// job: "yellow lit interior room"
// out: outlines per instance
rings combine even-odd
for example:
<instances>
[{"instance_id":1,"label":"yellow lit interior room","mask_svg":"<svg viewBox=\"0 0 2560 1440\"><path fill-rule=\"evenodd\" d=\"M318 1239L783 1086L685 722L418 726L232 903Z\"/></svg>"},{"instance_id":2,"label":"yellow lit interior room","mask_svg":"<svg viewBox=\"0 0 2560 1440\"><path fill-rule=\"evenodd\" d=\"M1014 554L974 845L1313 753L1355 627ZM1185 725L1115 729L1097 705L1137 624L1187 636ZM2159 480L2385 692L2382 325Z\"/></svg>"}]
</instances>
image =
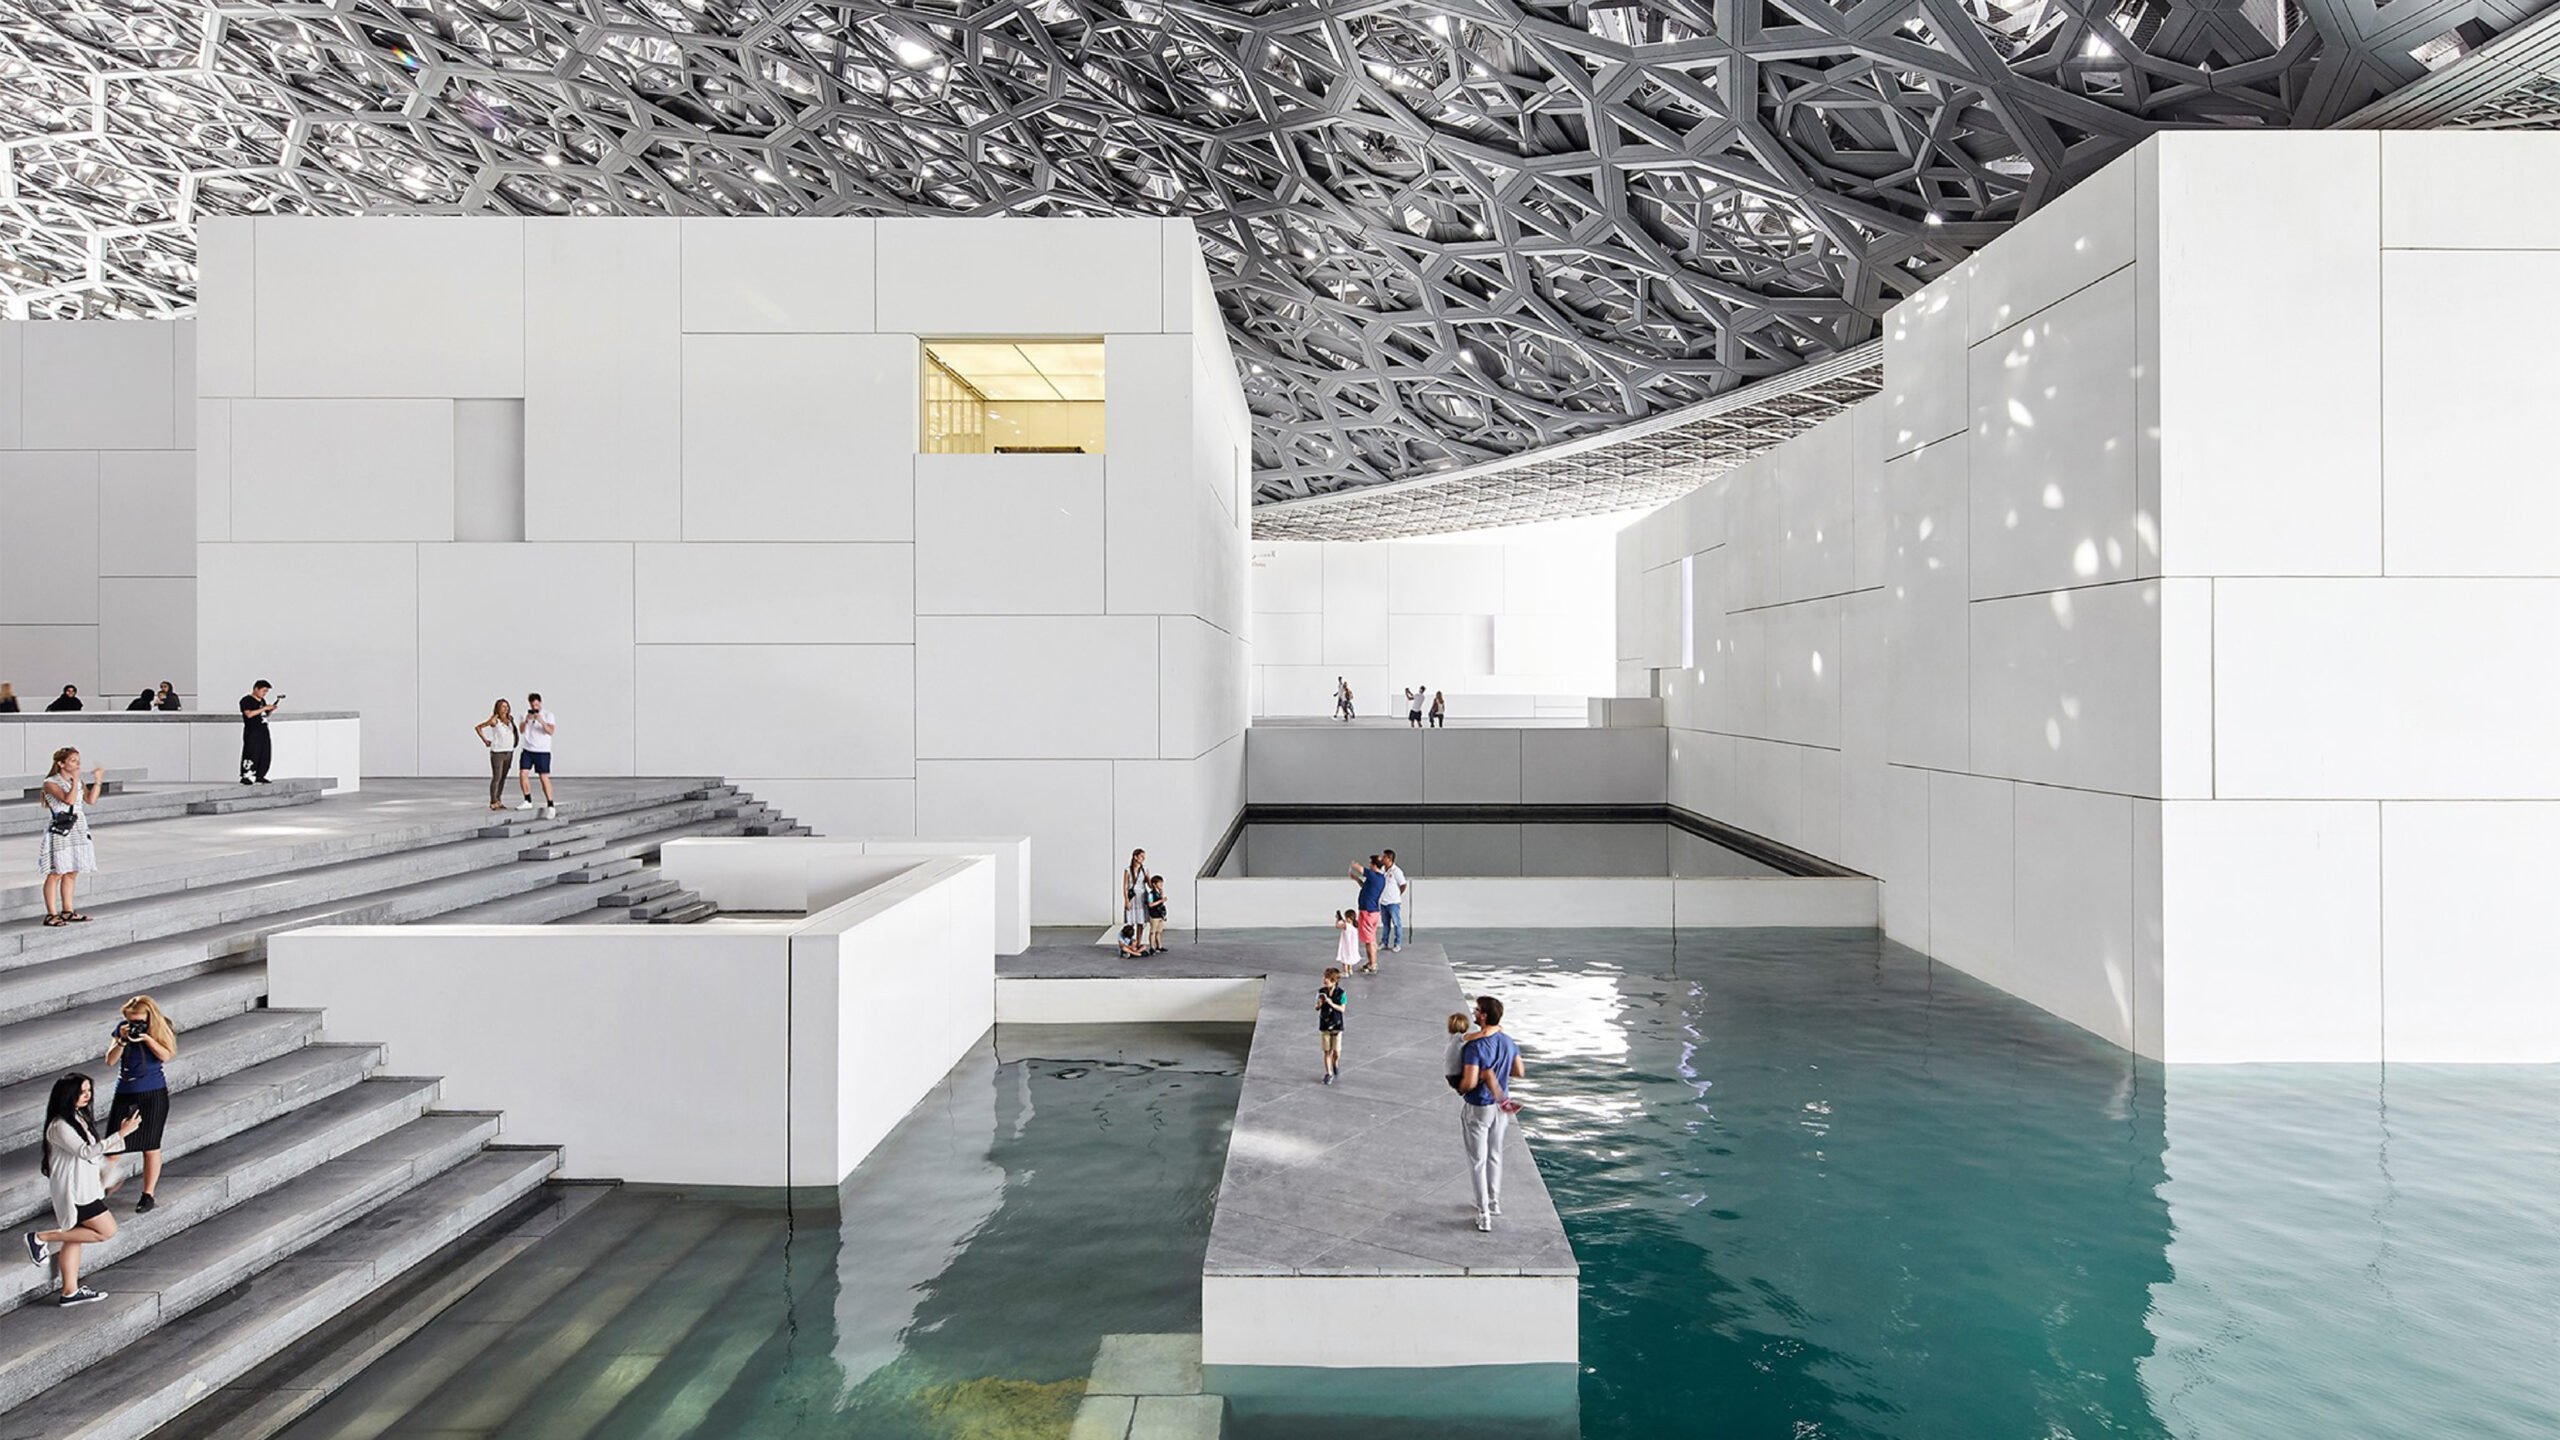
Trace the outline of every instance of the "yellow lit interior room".
<instances>
[{"instance_id":1,"label":"yellow lit interior room","mask_svg":"<svg viewBox=\"0 0 2560 1440\"><path fill-rule=\"evenodd\" d=\"M926 341L923 432L925 453L1101 453L1104 448L1104 346L1100 340L974 341Z\"/></svg>"}]
</instances>

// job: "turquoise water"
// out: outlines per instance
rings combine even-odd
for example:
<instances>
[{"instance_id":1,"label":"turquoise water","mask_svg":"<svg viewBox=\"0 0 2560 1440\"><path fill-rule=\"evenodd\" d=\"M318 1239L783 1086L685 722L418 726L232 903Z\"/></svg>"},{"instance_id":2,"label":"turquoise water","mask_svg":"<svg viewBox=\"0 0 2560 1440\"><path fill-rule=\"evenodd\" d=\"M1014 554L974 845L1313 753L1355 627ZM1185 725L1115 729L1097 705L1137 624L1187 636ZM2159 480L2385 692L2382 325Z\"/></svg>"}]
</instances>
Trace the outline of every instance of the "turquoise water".
<instances>
[{"instance_id":1,"label":"turquoise water","mask_svg":"<svg viewBox=\"0 0 2560 1440\"><path fill-rule=\"evenodd\" d=\"M2334 1440L2338 1437L2550 1437L2560 1428L2560 1067L2162 1067L2135 1059L1996 991L1867 934L1584 932L1440 934L1468 985L1503 993L1536 1066L1525 1123L1583 1265L1581 1431L1588 1438L1684 1436L1907 1440L2093 1436Z\"/></svg>"},{"instance_id":2,"label":"turquoise water","mask_svg":"<svg viewBox=\"0 0 2560 1440\"><path fill-rule=\"evenodd\" d=\"M1504 995L1532 1065L1523 1119L1583 1265L1580 1373L1261 1373L1229 1393L1228 1440L1573 1440L2089 1440L2549 1440L2560 1428L2560 1068L2236 1067L2164 1071L1867 932L1442 932L1467 984ZM301 1440L383 1434L1061 1440L1103 1335L1197 1333L1199 1267L1245 1047L1241 1028L1007 1029L953 1073L839 1196L620 1190L485 1285L289 1433Z\"/></svg>"}]
</instances>

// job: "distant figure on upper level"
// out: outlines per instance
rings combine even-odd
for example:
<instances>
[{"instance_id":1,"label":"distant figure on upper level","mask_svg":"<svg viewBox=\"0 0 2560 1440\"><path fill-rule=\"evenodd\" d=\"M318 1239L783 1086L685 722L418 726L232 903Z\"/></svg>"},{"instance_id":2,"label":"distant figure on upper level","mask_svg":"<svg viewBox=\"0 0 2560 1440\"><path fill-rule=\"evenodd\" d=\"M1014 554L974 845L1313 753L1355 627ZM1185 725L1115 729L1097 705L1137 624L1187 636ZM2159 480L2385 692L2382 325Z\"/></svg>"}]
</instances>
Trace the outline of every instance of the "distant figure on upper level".
<instances>
[{"instance_id":1,"label":"distant figure on upper level","mask_svg":"<svg viewBox=\"0 0 2560 1440\"><path fill-rule=\"evenodd\" d=\"M158 684L152 707L155 711L174 712L180 709L180 698L170 681L164 680Z\"/></svg>"},{"instance_id":2,"label":"distant figure on upper level","mask_svg":"<svg viewBox=\"0 0 2560 1440\"><path fill-rule=\"evenodd\" d=\"M75 685L65 685L56 699L46 706L47 713L80 711L85 708L84 703L80 698Z\"/></svg>"},{"instance_id":3,"label":"distant figure on upper level","mask_svg":"<svg viewBox=\"0 0 2560 1440\"><path fill-rule=\"evenodd\" d=\"M0 681L0 713L20 713L20 704L12 685Z\"/></svg>"},{"instance_id":4,"label":"distant figure on upper level","mask_svg":"<svg viewBox=\"0 0 2560 1440\"><path fill-rule=\"evenodd\" d=\"M268 718L285 698L281 693L269 698L270 682L260 678L249 693L241 697L237 707L244 723L239 783L245 785L269 783L268 772L272 762L272 736L268 726Z\"/></svg>"},{"instance_id":5,"label":"distant figure on upper level","mask_svg":"<svg viewBox=\"0 0 2560 1440\"><path fill-rule=\"evenodd\" d=\"M1446 706L1445 693L1434 691L1428 715L1431 728L1444 728Z\"/></svg>"},{"instance_id":6,"label":"distant figure on upper level","mask_svg":"<svg viewBox=\"0 0 2560 1440\"><path fill-rule=\"evenodd\" d=\"M148 687L139 692L136 698L129 702L125 708L128 712L139 711L148 711L152 708L155 692Z\"/></svg>"}]
</instances>

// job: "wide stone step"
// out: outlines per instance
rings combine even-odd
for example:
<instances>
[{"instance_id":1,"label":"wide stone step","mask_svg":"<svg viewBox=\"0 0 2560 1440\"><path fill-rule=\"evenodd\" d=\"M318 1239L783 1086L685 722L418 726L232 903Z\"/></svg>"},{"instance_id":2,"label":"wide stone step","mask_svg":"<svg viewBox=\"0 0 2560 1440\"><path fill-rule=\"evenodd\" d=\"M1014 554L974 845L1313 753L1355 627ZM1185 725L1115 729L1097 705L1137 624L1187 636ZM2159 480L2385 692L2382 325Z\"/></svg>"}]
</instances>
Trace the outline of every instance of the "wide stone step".
<instances>
[{"instance_id":1,"label":"wide stone step","mask_svg":"<svg viewBox=\"0 0 2560 1440\"><path fill-rule=\"evenodd\" d=\"M114 791L89 807L93 828L185 816L191 804L212 799L237 789L236 782L197 784L147 784L135 782L134 788ZM32 836L48 823L42 805L0 804L0 836L23 834ZM269 791L291 797L293 803L312 803L322 798L323 782L314 778L277 781Z\"/></svg>"},{"instance_id":2,"label":"wide stone step","mask_svg":"<svg viewBox=\"0 0 2560 1440\"><path fill-rule=\"evenodd\" d=\"M648 917L648 923L661 924L693 924L711 918L718 913L716 906L708 902L698 900L693 903L659 915Z\"/></svg>"},{"instance_id":3,"label":"wide stone step","mask_svg":"<svg viewBox=\"0 0 2560 1440\"><path fill-rule=\"evenodd\" d=\"M170 1324L165 1313L149 1317L161 1327L146 1346L132 1346L130 1338L149 1332L112 1313L122 1296L66 1313L35 1307L0 1319L0 1326L45 1319L60 1325L96 1315L95 1327L78 1336L87 1365L78 1380L0 1415L0 1440L138 1440L220 1386L238 1377L535 1190L557 1165L555 1150L490 1149L471 1156L252 1278L234 1292ZM129 1308L145 1308L157 1295L137 1298ZM129 1291L141 1277L129 1276L121 1282Z\"/></svg>"},{"instance_id":4,"label":"wide stone step","mask_svg":"<svg viewBox=\"0 0 2560 1440\"><path fill-rule=\"evenodd\" d=\"M173 1098L172 1116L164 1138L164 1178L199 1167L175 1163L243 1131L362 1083L381 1063L381 1047L371 1045L312 1044L190 1088ZM0 1229L51 1212L48 1184L37 1168L36 1144L32 1141L0 1155Z\"/></svg>"},{"instance_id":5,"label":"wide stone step","mask_svg":"<svg viewBox=\"0 0 2560 1440\"><path fill-rule=\"evenodd\" d=\"M599 903L608 907L631 908L673 893L679 887L674 880L659 878L604 896Z\"/></svg>"},{"instance_id":6,"label":"wide stone step","mask_svg":"<svg viewBox=\"0 0 2560 1440\"><path fill-rule=\"evenodd\" d=\"M654 921L662 916L701 902L701 898L696 892L679 888L661 897L631 908L632 918L644 921Z\"/></svg>"},{"instance_id":7,"label":"wide stone step","mask_svg":"<svg viewBox=\"0 0 2560 1440\"><path fill-rule=\"evenodd\" d=\"M164 1068L174 1096L181 1096L194 1086L229 1075L304 1046L317 1037L322 1023L321 1012L265 1009L236 1016L181 1036L179 1055ZM42 1128L44 1111L54 1076L46 1073L0 1088L0 1149L14 1149L31 1143ZM115 1071L99 1058L68 1068L91 1076L103 1111L106 1097L112 1093Z\"/></svg>"},{"instance_id":8,"label":"wide stone step","mask_svg":"<svg viewBox=\"0 0 2560 1440\"><path fill-rule=\"evenodd\" d=\"M151 1213L135 1214L128 1203L139 1195L138 1160L124 1161L129 1178L110 1202L119 1220L118 1234L108 1242L83 1247L83 1281L103 1290L112 1282L95 1276L188 1231L192 1227L283 1185L425 1116L440 1088L437 1080L403 1077L368 1081L281 1114L242 1134L203 1149L183 1165L165 1167ZM39 1301L55 1287L47 1272L31 1266L0 1266L0 1312ZM50 1206L20 1229L53 1227Z\"/></svg>"},{"instance_id":9,"label":"wide stone step","mask_svg":"<svg viewBox=\"0 0 2560 1440\"><path fill-rule=\"evenodd\" d=\"M120 1019L116 999L0 1027L0 1086L38 1075L48 1077L88 1061L102 1060L112 1028ZM174 983L153 993L164 1013L180 1031L181 1055L185 1049L185 1034L258 1007L267 992L264 965L254 964Z\"/></svg>"},{"instance_id":10,"label":"wide stone step","mask_svg":"<svg viewBox=\"0 0 2560 1440\"><path fill-rule=\"evenodd\" d=\"M431 1114L302 1174L269 1192L186 1229L116 1269L106 1301L68 1311L41 1303L0 1315L0 1407L15 1406L93 1365L100 1356L127 1352L155 1330L314 1244L364 1213L472 1156L496 1133L496 1115Z\"/></svg>"},{"instance_id":11,"label":"wide stone step","mask_svg":"<svg viewBox=\"0 0 2560 1440\"><path fill-rule=\"evenodd\" d=\"M560 877L565 884L590 884L638 872L645 862L636 857L624 857L594 864L582 869L570 871Z\"/></svg>"},{"instance_id":12,"label":"wide stone step","mask_svg":"<svg viewBox=\"0 0 2560 1440\"><path fill-rule=\"evenodd\" d=\"M277 781L261 785L234 785L231 792L208 797L189 804L186 812L191 815L224 815L255 812L283 808L308 802L310 797L286 789ZM336 786L337 780L333 777L315 779L310 782L315 791Z\"/></svg>"}]
</instances>

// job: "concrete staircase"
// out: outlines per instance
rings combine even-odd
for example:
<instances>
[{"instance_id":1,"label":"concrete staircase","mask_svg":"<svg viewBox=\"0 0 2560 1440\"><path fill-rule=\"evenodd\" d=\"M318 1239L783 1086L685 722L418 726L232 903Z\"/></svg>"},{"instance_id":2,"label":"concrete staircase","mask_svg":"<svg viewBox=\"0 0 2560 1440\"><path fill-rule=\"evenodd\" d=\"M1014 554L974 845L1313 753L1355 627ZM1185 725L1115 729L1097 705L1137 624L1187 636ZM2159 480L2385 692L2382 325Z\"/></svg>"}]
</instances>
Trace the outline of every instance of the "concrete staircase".
<instances>
[{"instance_id":1,"label":"concrete staircase","mask_svg":"<svg viewBox=\"0 0 2560 1440\"><path fill-rule=\"evenodd\" d=\"M558 819L437 805L350 833L280 825L253 844L102 872L79 893L94 922L46 929L33 885L0 885L0 1225L13 1255L18 1231L53 1224L36 1150L47 1090L66 1069L90 1074L103 1107L114 1080L101 1058L118 1001L149 991L180 1029L180 1054L167 1068L174 1098L155 1210L134 1215L135 1180L110 1199L120 1233L84 1253L83 1279L110 1298L67 1311L52 1305L50 1271L0 1257L0 1437L140 1437L468 1235L539 1203L557 1156L548 1148L496 1145L498 1116L438 1110L435 1079L381 1074L382 1051L366 1043L320 1042L322 1014L266 1008L265 941L280 931L321 923L550 923L583 919L699 919L711 909L659 877L652 861L664 840L693 835L807 832L716 780L621 781L560 805ZM95 807L103 852L123 822L315 804L323 781L261 787L137 787ZM17 805L0 806L0 836L25 824Z\"/></svg>"}]
</instances>

